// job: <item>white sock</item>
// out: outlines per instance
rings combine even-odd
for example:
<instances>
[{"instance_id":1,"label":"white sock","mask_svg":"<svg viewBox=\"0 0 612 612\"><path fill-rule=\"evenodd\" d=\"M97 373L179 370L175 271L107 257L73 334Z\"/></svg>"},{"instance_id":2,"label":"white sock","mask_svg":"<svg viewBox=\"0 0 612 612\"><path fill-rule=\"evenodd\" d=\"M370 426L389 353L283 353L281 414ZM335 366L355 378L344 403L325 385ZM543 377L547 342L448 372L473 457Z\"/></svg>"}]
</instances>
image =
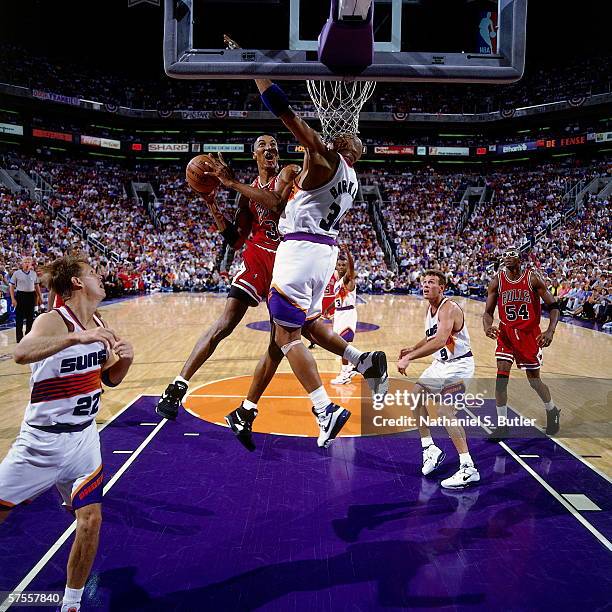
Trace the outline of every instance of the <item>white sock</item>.
<instances>
[{"instance_id":1,"label":"white sock","mask_svg":"<svg viewBox=\"0 0 612 612\"><path fill-rule=\"evenodd\" d=\"M78 611L80 611L80 606L81 606L80 602L73 602L71 603L63 603L61 607L61 612L69 612L76 609Z\"/></svg>"},{"instance_id":2,"label":"white sock","mask_svg":"<svg viewBox=\"0 0 612 612\"><path fill-rule=\"evenodd\" d=\"M180 382L186 385L187 386L189 386L189 381L186 380L186 379L179 375L179 376L176 377L173 382L174 384L178 382Z\"/></svg>"},{"instance_id":3,"label":"white sock","mask_svg":"<svg viewBox=\"0 0 612 612\"><path fill-rule=\"evenodd\" d=\"M421 440L422 448L425 448L429 446L434 444L433 438L430 436L428 437L422 437Z\"/></svg>"},{"instance_id":4,"label":"white sock","mask_svg":"<svg viewBox=\"0 0 612 612\"><path fill-rule=\"evenodd\" d=\"M326 390L323 385L317 389L309 394L309 396L317 413L318 414L324 411L324 410L331 402Z\"/></svg>"},{"instance_id":5,"label":"white sock","mask_svg":"<svg viewBox=\"0 0 612 612\"><path fill-rule=\"evenodd\" d=\"M349 343L346 348L342 357L354 365L357 365L359 359L363 353L363 351L360 351Z\"/></svg>"},{"instance_id":6,"label":"white sock","mask_svg":"<svg viewBox=\"0 0 612 612\"><path fill-rule=\"evenodd\" d=\"M84 591L84 588L78 589L72 589L66 586L62 604L62 611L64 605L77 604L81 602L82 595Z\"/></svg>"},{"instance_id":7,"label":"white sock","mask_svg":"<svg viewBox=\"0 0 612 612\"><path fill-rule=\"evenodd\" d=\"M502 405L504 406L496 406L497 413L498 417L508 418L507 417L507 405Z\"/></svg>"},{"instance_id":8,"label":"white sock","mask_svg":"<svg viewBox=\"0 0 612 612\"><path fill-rule=\"evenodd\" d=\"M257 404L252 402L247 399L243 400L242 405L245 409L250 410L256 410L257 408Z\"/></svg>"},{"instance_id":9,"label":"white sock","mask_svg":"<svg viewBox=\"0 0 612 612\"><path fill-rule=\"evenodd\" d=\"M552 402L552 397L551 400L548 402L544 402L544 406L547 411L553 410L555 407L553 400Z\"/></svg>"},{"instance_id":10,"label":"white sock","mask_svg":"<svg viewBox=\"0 0 612 612\"><path fill-rule=\"evenodd\" d=\"M467 464L474 465L473 461L469 452L465 452L467 453L460 453L459 456L459 461L461 466Z\"/></svg>"}]
</instances>

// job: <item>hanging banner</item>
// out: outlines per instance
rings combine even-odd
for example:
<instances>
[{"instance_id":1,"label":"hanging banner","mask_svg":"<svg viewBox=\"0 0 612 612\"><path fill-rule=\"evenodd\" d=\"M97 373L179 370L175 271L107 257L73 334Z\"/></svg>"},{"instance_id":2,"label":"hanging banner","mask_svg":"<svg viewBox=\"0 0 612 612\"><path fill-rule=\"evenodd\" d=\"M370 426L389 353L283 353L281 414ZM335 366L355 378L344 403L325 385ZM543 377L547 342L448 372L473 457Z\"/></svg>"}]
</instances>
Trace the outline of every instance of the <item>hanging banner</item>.
<instances>
[{"instance_id":1,"label":"hanging banner","mask_svg":"<svg viewBox=\"0 0 612 612\"><path fill-rule=\"evenodd\" d=\"M211 144L202 144L202 153L221 152L231 152L240 153L244 152L245 148L244 144L230 143L215 143Z\"/></svg>"},{"instance_id":2,"label":"hanging banner","mask_svg":"<svg viewBox=\"0 0 612 612\"><path fill-rule=\"evenodd\" d=\"M45 130L37 129L33 129L31 134L35 137L52 139L65 141L68 142L72 142L73 139L71 134L60 132Z\"/></svg>"},{"instance_id":3,"label":"hanging banner","mask_svg":"<svg viewBox=\"0 0 612 612\"><path fill-rule=\"evenodd\" d=\"M429 156L469 156L469 147L433 147L429 146Z\"/></svg>"},{"instance_id":4,"label":"hanging banner","mask_svg":"<svg viewBox=\"0 0 612 612\"><path fill-rule=\"evenodd\" d=\"M415 155L415 146L391 145L386 146L374 146L374 154L389 155Z\"/></svg>"},{"instance_id":5,"label":"hanging banner","mask_svg":"<svg viewBox=\"0 0 612 612\"><path fill-rule=\"evenodd\" d=\"M148 151L151 152L189 152L189 144L185 143L148 143Z\"/></svg>"}]
</instances>

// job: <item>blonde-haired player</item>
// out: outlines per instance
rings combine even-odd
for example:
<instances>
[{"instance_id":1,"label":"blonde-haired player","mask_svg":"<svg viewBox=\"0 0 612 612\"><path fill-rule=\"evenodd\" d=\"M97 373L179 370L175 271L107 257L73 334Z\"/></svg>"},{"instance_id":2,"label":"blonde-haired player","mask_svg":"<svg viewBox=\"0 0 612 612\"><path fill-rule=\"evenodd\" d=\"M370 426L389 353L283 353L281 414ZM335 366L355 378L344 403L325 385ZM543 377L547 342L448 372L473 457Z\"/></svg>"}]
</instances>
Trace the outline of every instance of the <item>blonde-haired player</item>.
<instances>
[{"instance_id":1,"label":"blonde-haired player","mask_svg":"<svg viewBox=\"0 0 612 612\"><path fill-rule=\"evenodd\" d=\"M423 448L422 475L429 475L440 466L445 456L444 451L434 444L429 427L420 419L427 413L423 394L450 395L465 390L465 382L474 376L475 364L470 344L470 337L466 326L464 313L458 304L443 295L447 283L445 274L438 270L426 270L422 278L423 297L429 302L425 324L425 338L414 346L402 349L397 366L400 373L405 375L410 362L429 355L433 356L432 364L423 372L416 384L414 393L420 396L416 411L419 422L418 428ZM470 454L464 428L459 424L452 423L455 411L454 406L440 405L437 412L451 422L446 428L459 456L459 470L453 475L441 481L442 488L459 489L475 484L481 479Z\"/></svg>"},{"instance_id":2,"label":"blonde-haired player","mask_svg":"<svg viewBox=\"0 0 612 612\"><path fill-rule=\"evenodd\" d=\"M75 539L68 559L66 587L61 612L78 612L83 591L97 551L101 521L103 474L99 435L95 423L95 416L99 410L103 384L114 387L123 380L133 360L133 349L127 341L119 338L114 331L105 327L95 311L105 295L102 279L85 259L71 255L57 259L44 268L47 284L64 300L65 305L38 316L31 330L15 348L14 358L17 363L31 365L31 394L19 435L0 466L0 523L8 517L8 512L21 503L34 498L55 485L61 494L68 509L74 512L77 523Z\"/></svg>"},{"instance_id":3,"label":"blonde-haired player","mask_svg":"<svg viewBox=\"0 0 612 612\"><path fill-rule=\"evenodd\" d=\"M354 261L346 245L342 244L336 265L336 279L334 288L335 296L334 300L333 331L343 338L348 344L354 341L357 324L356 297L356 289ZM331 384L338 385L348 384L357 373L353 364L342 356L342 368L337 377L331 380Z\"/></svg>"}]
</instances>

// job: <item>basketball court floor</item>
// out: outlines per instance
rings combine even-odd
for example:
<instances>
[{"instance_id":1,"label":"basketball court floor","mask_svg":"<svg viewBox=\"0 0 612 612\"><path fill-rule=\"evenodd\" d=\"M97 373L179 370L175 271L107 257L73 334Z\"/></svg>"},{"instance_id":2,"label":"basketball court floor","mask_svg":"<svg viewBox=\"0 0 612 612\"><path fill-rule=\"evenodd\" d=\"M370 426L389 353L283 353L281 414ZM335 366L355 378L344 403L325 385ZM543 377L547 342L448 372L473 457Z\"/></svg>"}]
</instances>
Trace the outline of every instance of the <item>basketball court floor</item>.
<instances>
[{"instance_id":1,"label":"basketball court floor","mask_svg":"<svg viewBox=\"0 0 612 612\"><path fill-rule=\"evenodd\" d=\"M543 376L564 381L556 398L568 436L551 440L534 427L523 437L494 444L474 435L470 447L483 479L479 486L462 491L443 491L437 481L456 470L456 456L441 431L435 438L448 452L444 468L436 480L420 476L420 443L410 432L373 436L360 435L361 384L331 387L339 361L318 348L314 352L331 396L354 412L342 436L327 450L317 449L309 402L285 362L265 395L255 427L257 451L248 454L222 424L222 417L243 398L253 369L267 343L265 306L254 309L193 380L185 410L175 423L160 420L153 410L159 394L180 369L199 333L223 311L224 297L156 294L101 307L108 324L135 344L136 360L122 387L106 391L99 417L105 473L104 519L99 552L83 599L84 609L137 610L248 610L505 609L604 610L611 599L612 516L610 512L612 460L609 399L587 392L608 376L611 336L561 322L552 346L545 351ZM74 522L59 506L59 495L53 490L12 513L0 527L0 590L63 590ZM354 343L363 349L380 348L388 352L391 376L398 351L422 337L425 302L413 296L368 296L358 311L362 327ZM0 457L5 454L16 435L28 396L28 369L6 359L0 362ZM480 378L495 377L494 345L481 331L482 302L458 299L465 310ZM531 402L522 398L512 408L543 423L543 409L534 393ZM15 330L0 332L0 354L10 354ZM428 364L425 359L408 372L413 381ZM484 410L494 414L491 401Z\"/></svg>"}]
</instances>

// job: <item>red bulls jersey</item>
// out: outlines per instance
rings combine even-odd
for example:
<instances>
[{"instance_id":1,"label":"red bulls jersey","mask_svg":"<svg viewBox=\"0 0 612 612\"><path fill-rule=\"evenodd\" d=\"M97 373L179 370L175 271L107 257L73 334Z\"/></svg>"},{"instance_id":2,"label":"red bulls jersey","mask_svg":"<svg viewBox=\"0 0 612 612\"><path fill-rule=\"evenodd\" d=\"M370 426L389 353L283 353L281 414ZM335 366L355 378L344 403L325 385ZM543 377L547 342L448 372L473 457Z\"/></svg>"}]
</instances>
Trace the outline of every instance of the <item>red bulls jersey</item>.
<instances>
[{"instance_id":1,"label":"red bulls jersey","mask_svg":"<svg viewBox=\"0 0 612 612\"><path fill-rule=\"evenodd\" d=\"M326 286L324 291L324 295L322 301L322 313L326 316L332 316L335 311L335 299L336 295L335 286L337 278L336 272L335 271Z\"/></svg>"},{"instance_id":2,"label":"red bulls jersey","mask_svg":"<svg viewBox=\"0 0 612 612\"><path fill-rule=\"evenodd\" d=\"M245 241L248 247L254 246L268 251L275 252L280 242L280 235L278 229L279 214L267 208L260 204L250 200L247 207L238 210L236 221L243 239L233 246L238 249ZM262 185L258 176L251 184L252 187L273 191L276 185L277 175L266 184Z\"/></svg>"},{"instance_id":3,"label":"red bulls jersey","mask_svg":"<svg viewBox=\"0 0 612 612\"><path fill-rule=\"evenodd\" d=\"M514 281L509 279L505 270L500 270L499 275L498 304L498 312L501 323L516 329L528 329L539 326L541 313L540 298L531 285L532 274L530 270L524 270L520 277Z\"/></svg>"}]
</instances>

